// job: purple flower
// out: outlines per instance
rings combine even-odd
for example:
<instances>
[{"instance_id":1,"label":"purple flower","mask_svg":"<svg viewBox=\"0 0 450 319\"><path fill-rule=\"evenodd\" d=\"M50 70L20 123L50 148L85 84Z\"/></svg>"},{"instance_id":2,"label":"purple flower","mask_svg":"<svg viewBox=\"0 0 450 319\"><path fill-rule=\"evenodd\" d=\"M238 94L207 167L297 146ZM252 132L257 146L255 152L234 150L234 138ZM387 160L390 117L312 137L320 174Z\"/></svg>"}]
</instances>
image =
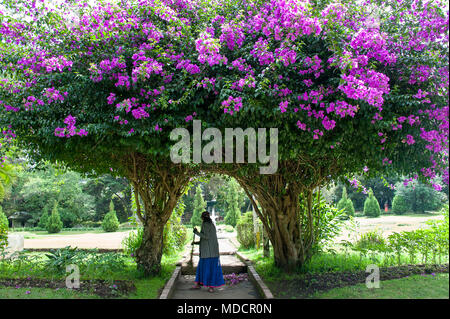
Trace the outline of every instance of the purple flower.
<instances>
[{"instance_id":1,"label":"purple flower","mask_svg":"<svg viewBox=\"0 0 450 319\"><path fill-rule=\"evenodd\" d=\"M116 97L114 93L110 93L110 94L107 99L107 103L109 104L113 104L114 100L115 102Z\"/></svg>"}]
</instances>

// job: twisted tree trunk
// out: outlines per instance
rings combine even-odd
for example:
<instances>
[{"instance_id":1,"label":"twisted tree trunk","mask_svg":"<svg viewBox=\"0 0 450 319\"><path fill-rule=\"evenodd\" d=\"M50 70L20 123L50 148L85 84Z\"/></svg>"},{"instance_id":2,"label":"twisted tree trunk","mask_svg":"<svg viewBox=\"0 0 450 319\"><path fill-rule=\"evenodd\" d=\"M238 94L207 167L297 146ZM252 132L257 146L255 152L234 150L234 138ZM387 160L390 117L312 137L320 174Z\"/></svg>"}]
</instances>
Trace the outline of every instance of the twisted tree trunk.
<instances>
[{"instance_id":1,"label":"twisted tree trunk","mask_svg":"<svg viewBox=\"0 0 450 319\"><path fill-rule=\"evenodd\" d=\"M304 236L302 236L302 228L300 222L300 214L298 200L300 193L299 189L296 187L286 189L286 194L274 196L272 191L257 187L253 187L243 183L242 187L252 193L261 207L261 210L257 209L258 214L261 220L266 220L263 223L273 247L275 263L278 267L285 269L287 271L292 271L299 265L303 264L305 257ZM268 181L267 185L275 185L273 178L265 177Z\"/></svg>"},{"instance_id":2,"label":"twisted tree trunk","mask_svg":"<svg viewBox=\"0 0 450 319\"><path fill-rule=\"evenodd\" d=\"M229 169L226 173L236 178L246 192L263 224L274 250L275 265L287 271L292 271L301 266L312 256L318 235L316 226L320 216L315 216L312 211L312 196L315 189L325 183L325 178L335 167L320 167L300 161L286 161L279 164L280 169L276 174L268 175L261 175L257 171L245 170L245 174L238 169ZM304 198L306 204L300 205L300 196Z\"/></svg>"},{"instance_id":3,"label":"twisted tree trunk","mask_svg":"<svg viewBox=\"0 0 450 319\"><path fill-rule=\"evenodd\" d=\"M192 176L193 172L190 168L181 164L174 164L168 159L161 159L149 158L143 154L133 153L123 161L127 170L127 176L133 185L137 209L136 213L144 228L142 242L141 246L136 250L136 258L138 269L142 270L146 276L160 273L164 241L163 237L164 227L171 215L179 199L183 194ZM141 208L141 201L143 205Z\"/></svg>"}]
</instances>

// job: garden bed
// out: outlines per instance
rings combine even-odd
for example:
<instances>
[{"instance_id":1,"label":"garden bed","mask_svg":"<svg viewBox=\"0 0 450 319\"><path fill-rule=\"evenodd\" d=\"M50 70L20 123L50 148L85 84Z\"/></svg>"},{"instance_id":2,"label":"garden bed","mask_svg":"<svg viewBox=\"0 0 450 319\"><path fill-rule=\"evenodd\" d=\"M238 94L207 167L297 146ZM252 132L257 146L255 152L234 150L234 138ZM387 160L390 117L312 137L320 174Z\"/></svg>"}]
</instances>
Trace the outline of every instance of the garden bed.
<instances>
[{"instance_id":1,"label":"garden bed","mask_svg":"<svg viewBox=\"0 0 450 319\"><path fill-rule=\"evenodd\" d=\"M77 251L89 252L102 253L123 253L124 250L122 249L112 249L94 248L77 248ZM53 248L28 248L24 250L27 252L51 252L52 250L56 250Z\"/></svg>"},{"instance_id":2,"label":"garden bed","mask_svg":"<svg viewBox=\"0 0 450 319\"><path fill-rule=\"evenodd\" d=\"M336 288L355 285L361 283L365 283L366 279L369 274L363 271L341 272L334 272L311 274L303 274L291 279L282 279L274 281L266 281L275 298L288 299L297 298L295 299L311 298L315 293L325 291ZM449 273L449 264L441 265L409 265L390 267L380 267L380 280L401 279L413 275L440 273Z\"/></svg>"},{"instance_id":3,"label":"garden bed","mask_svg":"<svg viewBox=\"0 0 450 319\"><path fill-rule=\"evenodd\" d=\"M80 283L80 288L72 290L84 293L89 293L97 295L103 298L112 298L127 295L137 290L132 281L114 280L115 281L95 280L82 280ZM25 288L38 288L63 289L67 289L66 284L64 280L57 281L45 279L32 278L30 277L25 279L0 279L0 290L2 287Z\"/></svg>"}]
</instances>

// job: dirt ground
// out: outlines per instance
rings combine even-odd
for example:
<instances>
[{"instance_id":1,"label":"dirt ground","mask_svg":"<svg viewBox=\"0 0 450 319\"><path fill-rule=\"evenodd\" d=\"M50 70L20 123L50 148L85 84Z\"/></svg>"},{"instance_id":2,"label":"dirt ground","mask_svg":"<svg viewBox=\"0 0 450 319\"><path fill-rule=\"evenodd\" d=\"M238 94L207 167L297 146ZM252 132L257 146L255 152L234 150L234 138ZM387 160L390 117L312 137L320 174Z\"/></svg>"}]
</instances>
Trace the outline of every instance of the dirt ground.
<instances>
[{"instance_id":1,"label":"dirt ground","mask_svg":"<svg viewBox=\"0 0 450 319\"><path fill-rule=\"evenodd\" d=\"M339 242L342 240L351 240L355 238L355 235L376 230L383 234L384 238L395 232L410 231L429 226L425 223L429 220L443 220L443 215L415 216L385 215L387 216L381 216L377 218L359 217L355 217L356 226L354 232L350 229L343 229L340 235L335 240L335 242ZM347 221L345 226L349 227L351 223Z\"/></svg>"},{"instance_id":2,"label":"dirt ground","mask_svg":"<svg viewBox=\"0 0 450 319\"><path fill-rule=\"evenodd\" d=\"M24 249L49 248L62 248L68 246L90 249L90 248L109 249L121 249L122 247L121 243L124 238L127 237L130 231L123 232L103 233L89 233L69 235L53 235L50 237L36 238L30 239L24 238Z\"/></svg>"},{"instance_id":3,"label":"dirt ground","mask_svg":"<svg viewBox=\"0 0 450 319\"><path fill-rule=\"evenodd\" d=\"M69 235L58 235L44 236L30 239L24 238L24 249L41 248L62 248L68 246L83 248L116 249L122 249L121 241L128 236L129 231L124 232L104 233L89 233ZM353 240L358 233L362 233L373 230L378 230L386 237L394 232L409 231L423 227L427 227L426 221L432 219L442 219L443 217L439 215L422 216L407 216L387 215L376 218L358 217L355 218L356 224L355 232L348 229L343 229L341 234L334 241L338 243L342 240ZM222 236L230 235L225 232L221 232ZM346 221L346 225L351 224Z\"/></svg>"}]
</instances>

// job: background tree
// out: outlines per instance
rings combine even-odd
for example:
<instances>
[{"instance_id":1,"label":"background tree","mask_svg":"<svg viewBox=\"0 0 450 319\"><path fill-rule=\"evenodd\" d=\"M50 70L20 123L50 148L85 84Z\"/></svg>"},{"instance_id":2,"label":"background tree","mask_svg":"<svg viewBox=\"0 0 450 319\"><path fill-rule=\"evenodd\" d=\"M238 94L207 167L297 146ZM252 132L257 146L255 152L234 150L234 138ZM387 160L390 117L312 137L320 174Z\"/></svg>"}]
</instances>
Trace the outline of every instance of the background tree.
<instances>
[{"instance_id":1,"label":"background tree","mask_svg":"<svg viewBox=\"0 0 450 319\"><path fill-rule=\"evenodd\" d=\"M117 216L115 210L113 201L111 199L108 212L105 216L102 223L102 227L105 232L116 232L118 229L120 224L117 218Z\"/></svg>"},{"instance_id":2,"label":"background tree","mask_svg":"<svg viewBox=\"0 0 450 319\"><path fill-rule=\"evenodd\" d=\"M60 218L58 210L58 203L55 199L53 208L51 214L48 219L47 226L46 228L49 233L58 233L62 230L63 226L63 224Z\"/></svg>"},{"instance_id":3,"label":"background tree","mask_svg":"<svg viewBox=\"0 0 450 319\"><path fill-rule=\"evenodd\" d=\"M8 237L9 223L7 218L3 212L1 205L0 207L0 252L5 248L7 247L8 243Z\"/></svg>"},{"instance_id":4,"label":"background tree","mask_svg":"<svg viewBox=\"0 0 450 319\"><path fill-rule=\"evenodd\" d=\"M96 178L88 179L83 188L84 192L94 197L95 211L94 220L99 221L103 220L105 214L108 210L111 198L113 198L116 213L119 221L122 223L126 222L131 215L131 188L130 183L126 178L114 177L109 174L105 174Z\"/></svg>"},{"instance_id":5,"label":"background tree","mask_svg":"<svg viewBox=\"0 0 450 319\"><path fill-rule=\"evenodd\" d=\"M190 221L192 226L200 226L202 223L201 215L203 211L205 211L206 207L206 203L203 198L203 192L201 187L199 183L196 188L196 192L195 193L193 207L194 205L193 213L192 217Z\"/></svg>"},{"instance_id":6,"label":"background tree","mask_svg":"<svg viewBox=\"0 0 450 319\"><path fill-rule=\"evenodd\" d=\"M404 196L402 195L395 195L392 202L392 211L394 214L401 215L407 213L410 208L406 201Z\"/></svg>"},{"instance_id":7,"label":"background tree","mask_svg":"<svg viewBox=\"0 0 450 319\"><path fill-rule=\"evenodd\" d=\"M413 212L420 213L424 213L427 211L436 211L442 208L445 202L448 201L448 196L442 192L437 191L428 185L415 181L406 186L402 183L396 183L396 194L404 197L410 208Z\"/></svg>"},{"instance_id":8,"label":"background tree","mask_svg":"<svg viewBox=\"0 0 450 319\"><path fill-rule=\"evenodd\" d=\"M11 189L9 196L5 200L5 204L8 214L11 214L18 210L29 212L33 217L35 224L37 224L44 208L47 204L52 205L56 199L59 203L59 211L64 227L68 228L92 219L94 215L94 198L82 190L86 180L78 173L55 167L47 163L45 163L18 173L17 178L17 182Z\"/></svg>"},{"instance_id":9,"label":"background tree","mask_svg":"<svg viewBox=\"0 0 450 319\"><path fill-rule=\"evenodd\" d=\"M241 196L239 191L240 187L238 183L233 179L231 179L228 184L228 190L226 200L227 204L225 220L225 223L234 227L235 227L241 215L241 207L243 203L243 196Z\"/></svg>"},{"instance_id":10,"label":"background tree","mask_svg":"<svg viewBox=\"0 0 450 319\"><path fill-rule=\"evenodd\" d=\"M41 228L46 229L47 227L49 216L48 212L49 208L49 206L50 205L46 204L43 209L43 211L39 219L39 222L37 226Z\"/></svg>"},{"instance_id":11,"label":"background tree","mask_svg":"<svg viewBox=\"0 0 450 319\"><path fill-rule=\"evenodd\" d=\"M364 215L370 217L376 217L380 216L381 212L380 206L378 202L371 189L369 189L368 196L364 204Z\"/></svg>"},{"instance_id":12,"label":"background tree","mask_svg":"<svg viewBox=\"0 0 450 319\"><path fill-rule=\"evenodd\" d=\"M342 194L342 196L340 200L337 205L337 209L342 210L342 208L347 215L348 216L354 216L355 214L355 209L354 209L352 200L347 197L347 192L345 187L343 187Z\"/></svg>"}]
</instances>

